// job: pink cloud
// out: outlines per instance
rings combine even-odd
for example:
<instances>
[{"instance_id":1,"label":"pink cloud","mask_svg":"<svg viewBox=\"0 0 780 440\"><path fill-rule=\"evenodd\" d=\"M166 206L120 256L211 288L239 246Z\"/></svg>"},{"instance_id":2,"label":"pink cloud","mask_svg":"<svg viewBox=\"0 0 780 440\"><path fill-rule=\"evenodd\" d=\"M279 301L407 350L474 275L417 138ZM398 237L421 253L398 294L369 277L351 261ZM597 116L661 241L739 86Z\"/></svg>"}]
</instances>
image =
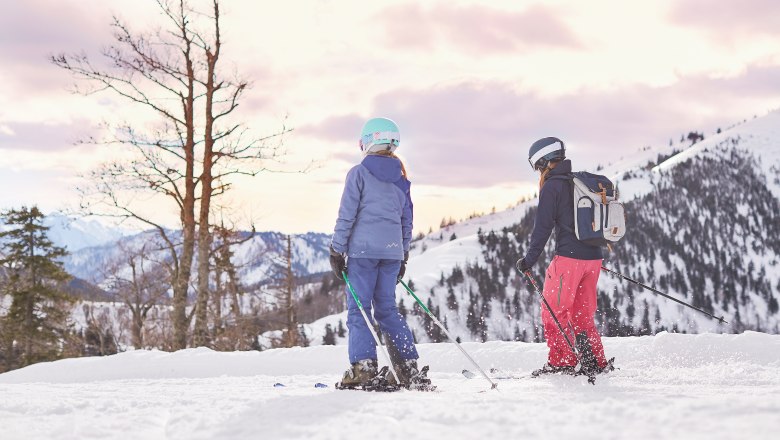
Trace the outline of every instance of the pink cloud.
<instances>
[{"instance_id":1,"label":"pink cloud","mask_svg":"<svg viewBox=\"0 0 780 440\"><path fill-rule=\"evenodd\" d=\"M318 124L299 127L295 129L296 134L304 135L332 141L340 146L348 145L355 148L346 151L342 149L334 151L334 158L350 161L354 160L359 149L358 143L361 129L365 122L365 118L354 114L350 114L331 117Z\"/></svg>"},{"instance_id":2,"label":"pink cloud","mask_svg":"<svg viewBox=\"0 0 780 440\"><path fill-rule=\"evenodd\" d=\"M91 136L95 136L99 130L92 121L78 120L68 124L22 123L10 123L0 126L0 151L9 149L46 152L62 151L70 149L76 142L86 140Z\"/></svg>"},{"instance_id":3,"label":"pink cloud","mask_svg":"<svg viewBox=\"0 0 780 440\"><path fill-rule=\"evenodd\" d=\"M417 4L389 7L376 18L384 25L385 32L390 44L397 47L429 50L442 40L450 42L471 53L500 53L513 52L540 47L580 48L581 44L573 33L551 8L535 5L521 12L506 11L480 6L448 6L438 5L431 8L425 8Z\"/></svg>"},{"instance_id":4,"label":"pink cloud","mask_svg":"<svg viewBox=\"0 0 780 440\"><path fill-rule=\"evenodd\" d=\"M717 39L732 39L737 34L750 37L760 34L780 36L780 4L774 0L749 0L727 1L694 0L676 1L670 13L670 17L673 22L687 26L702 28Z\"/></svg>"},{"instance_id":5,"label":"pink cloud","mask_svg":"<svg viewBox=\"0 0 780 440\"><path fill-rule=\"evenodd\" d=\"M47 92L53 89L61 89L73 80L64 71L59 74L47 59L51 54L62 52L74 53L85 51L89 53L95 53L110 40L109 16L107 11L101 13L99 8L90 8L87 2L53 2L42 0L29 0L16 2L7 2L0 17L0 57L3 61L3 68L14 72L12 78L17 88L29 93Z\"/></svg>"},{"instance_id":6,"label":"pink cloud","mask_svg":"<svg viewBox=\"0 0 780 440\"><path fill-rule=\"evenodd\" d=\"M528 146L539 137L556 136L581 150L572 155L582 160L575 166L587 168L611 162L645 145L664 143L692 130L708 133L749 116L732 110L759 102L775 102L767 107L754 109L757 114L774 107L780 98L780 66L756 66L733 78L687 77L668 87L636 85L608 91L585 91L555 98L543 98L531 92L517 91L506 83L464 83L449 87L426 90L398 90L378 96L374 101L374 114L394 118L401 128L402 140L398 153L407 160L414 182L459 187L481 187L534 178L526 161ZM302 127L301 131L340 143L353 140L363 121L359 115L349 114L327 119L314 127ZM348 160L355 160L355 155L350 151L338 156Z\"/></svg>"},{"instance_id":7,"label":"pink cloud","mask_svg":"<svg viewBox=\"0 0 780 440\"><path fill-rule=\"evenodd\" d=\"M97 50L110 40L110 16L108 10L103 12L92 10L85 4L74 2L53 2L41 0L27 0L22 2L11 2L5 6L0 18L0 54L5 62L42 64L47 62L47 56L53 52L70 51Z\"/></svg>"}]
</instances>

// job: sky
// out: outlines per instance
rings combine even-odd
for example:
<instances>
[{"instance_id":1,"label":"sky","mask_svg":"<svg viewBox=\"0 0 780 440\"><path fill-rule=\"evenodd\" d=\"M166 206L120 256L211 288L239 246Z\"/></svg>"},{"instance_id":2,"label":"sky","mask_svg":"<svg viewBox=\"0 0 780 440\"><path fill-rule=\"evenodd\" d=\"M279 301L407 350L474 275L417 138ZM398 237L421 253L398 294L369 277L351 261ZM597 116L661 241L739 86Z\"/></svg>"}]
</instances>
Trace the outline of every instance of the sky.
<instances>
[{"instance_id":1,"label":"sky","mask_svg":"<svg viewBox=\"0 0 780 440\"><path fill-rule=\"evenodd\" d=\"M382 115L398 122L402 140L397 152L404 161L412 183L416 232L438 228L441 219L505 208L534 193L538 181L527 162L528 146L540 137L555 136L563 139L576 169L594 168L650 145L664 145L693 130L706 134L780 107L780 4L774 0L588 1L391 1L323 0L267 1L223 0L223 67L252 83L233 116L259 137L285 127L294 129L283 140L283 161L265 164L271 171L233 181L233 190L219 202L240 226L253 222L258 230L332 232L346 172L362 159L357 143L364 121ZM79 81L47 60L52 54L83 54L100 63L101 49L112 43L111 16L117 16L136 32L151 30L164 23L154 0L30 0L6 4L0 22L0 154L0 209L36 204L47 211L76 210L90 170L128 154L118 146L81 144L81 139L102 134L101 124L123 120L141 128L155 123L142 109L106 92L85 95L72 92ZM139 194L131 203L161 223L176 225L176 209L169 202ZM193 0L197 8L209 3Z\"/></svg>"}]
</instances>

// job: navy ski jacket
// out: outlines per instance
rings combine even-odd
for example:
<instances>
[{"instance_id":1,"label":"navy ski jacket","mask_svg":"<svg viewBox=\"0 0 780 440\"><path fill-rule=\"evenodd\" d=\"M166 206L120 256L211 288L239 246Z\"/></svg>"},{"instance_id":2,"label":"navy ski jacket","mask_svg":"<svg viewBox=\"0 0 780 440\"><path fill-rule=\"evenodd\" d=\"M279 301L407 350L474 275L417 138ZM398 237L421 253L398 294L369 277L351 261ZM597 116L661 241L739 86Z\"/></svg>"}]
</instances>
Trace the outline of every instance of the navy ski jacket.
<instances>
[{"instance_id":1,"label":"navy ski jacket","mask_svg":"<svg viewBox=\"0 0 780 440\"><path fill-rule=\"evenodd\" d=\"M561 256L582 260L595 260L603 258L601 247L588 245L580 241L575 235L573 194L572 181L566 176L573 171L570 160L564 160L549 172L540 192L538 206L533 230L531 234L530 245L524 257L525 264L530 267L536 263L550 236L553 229L555 229L556 237L556 243L555 254Z\"/></svg>"}]
</instances>

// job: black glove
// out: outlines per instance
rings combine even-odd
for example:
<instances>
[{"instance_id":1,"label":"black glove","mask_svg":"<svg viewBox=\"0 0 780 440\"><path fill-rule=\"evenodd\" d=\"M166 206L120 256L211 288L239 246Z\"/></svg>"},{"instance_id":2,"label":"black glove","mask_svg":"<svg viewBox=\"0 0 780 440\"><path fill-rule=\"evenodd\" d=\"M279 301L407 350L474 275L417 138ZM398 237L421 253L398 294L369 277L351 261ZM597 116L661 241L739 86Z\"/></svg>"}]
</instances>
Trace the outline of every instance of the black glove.
<instances>
[{"instance_id":1,"label":"black glove","mask_svg":"<svg viewBox=\"0 0 780 440\"><path fill-rule=\"evenodd\" d=\"M408 261L409 254L408 252L404 252L404 258L401 264L397 278L397 285L403 277L405 273L407 261Z\"/></svg>"},{"instance_id":2,"label":"black glove","mask_svg":"<svg viewBox=\"0 0 780 440\"><path fill-rule=\"evenodd\" d=\"M516 264L516 268L522 273L524 273L529 270L530 270L532 266L527 264L523 257L522 259L517 260Z\"/></svg>"},{"instance_id":3,"label":"black glove","mask_svg":"<svg viewBox=\"0 0 780 440\"><path fill-rule=\"evenodd\" d=\"M331 245L330 250L330 264L333 271L338 279L343 279L342 272L346 271L346 263L344 255L335 251Z\"/></svg>"}]
</instances>

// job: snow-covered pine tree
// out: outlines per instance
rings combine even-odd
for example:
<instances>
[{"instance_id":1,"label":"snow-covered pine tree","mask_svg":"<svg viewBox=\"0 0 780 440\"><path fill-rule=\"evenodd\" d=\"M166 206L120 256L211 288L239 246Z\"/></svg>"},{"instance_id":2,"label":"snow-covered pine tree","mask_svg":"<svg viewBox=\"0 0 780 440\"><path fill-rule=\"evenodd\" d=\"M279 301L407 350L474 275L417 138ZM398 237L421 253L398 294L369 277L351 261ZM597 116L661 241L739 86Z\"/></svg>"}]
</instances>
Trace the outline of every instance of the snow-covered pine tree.
<instances>
[{"instance_id":1,"label":"snow-covered pine tree","mask_svg":"<svg viewBox=\"0 0 780 440\"><path fill-rule=\"evenodd\" d=\"M4 365L0 366L0 371L23 367L37 362L54 360L63 356L63 341L69 333L70 303L74 300L63 291L64 284L70 277L59 260L67 254L66 250L53 244L47 236L48 227L42 225L45 215L34 205L32 208L11 209L0 214L0 219L11 228L0 233L0 263L6 274L1 286L3 293L10 296L11 303L6 315L2 317L2 348L4 352Z\"/></svg>"},{"instance_id":2,"label":"snow-covered pine tree","mask_svg":"<svg viewBox=\"0 0 780 440\"><path fill-rule=\"evenodd\" d=\"M326 324L325 329L325 333L322 340L322 345L336 345L335 333L334 332L331 325L330 324Z\"/></svg>"}]
</instances>

